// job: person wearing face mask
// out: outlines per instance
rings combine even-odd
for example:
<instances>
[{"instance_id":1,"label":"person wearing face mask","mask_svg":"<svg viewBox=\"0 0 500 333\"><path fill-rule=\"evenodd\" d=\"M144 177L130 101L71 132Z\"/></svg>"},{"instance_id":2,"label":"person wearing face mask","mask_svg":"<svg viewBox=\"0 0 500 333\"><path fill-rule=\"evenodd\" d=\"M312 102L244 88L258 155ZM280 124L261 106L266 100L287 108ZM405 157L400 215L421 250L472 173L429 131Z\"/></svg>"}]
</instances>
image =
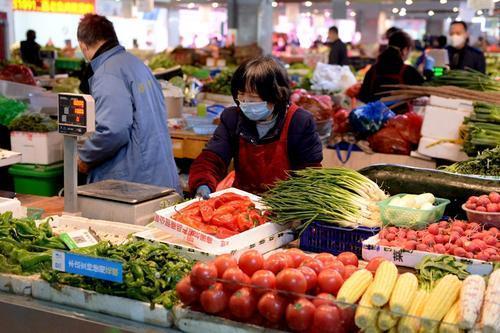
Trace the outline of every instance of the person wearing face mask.
<instances>
[{"instance_id":1,"label":"person wearing face mask","mask_svg":"<svg viewBox=\"0 0 500 333\"><path fill-rule=\"evenodd\" d=\"M391 89L382 86L392 84L423 85L424 79L421 74L413 67L404 63L407 59L413 46L413 42L410 36L406 32L399 30L391 34L389 38L388 47L379 56L376 62L366 74L358 97L362 102L367 103L376 101L387 95L382 93ZM401 114L409 110L407 105L402 105L393 110Z\"/></svg>"},{"instance_id":2,"label":"person wearing face mask","mask_svg":"<svg viewBox=\"0 0 500 333\"><path fill-rule=\"evenodd\" d=\"M114 179L173 188L180 192L180 185L172 150L172 146L167 124L166 113L163 95L159 84L148 67L136 57L128 53L119 43L112 23L105 17L87 13L80 21L77 32L77 38L84 57L89 62L80 87L83 93L91 94L95 100L96 116L96 129L78 150L79 156L78 163L79 171L88 175L87 179L89 183L110 179Z\"/></svg>"},{"instance_id":3,"label":"person wearing face mask","mask_svg":"<svg viewBox=\"0 0 500 333\"><path fill-rule=\"evenodd\" d=\"M451 23L449 31L450 38L449 39L450 44L447 48L449 57L449 65L451 69L472 69L480 72L485 73L486 69L486 61L483 52L468 45L468 28L466 23L462 21L455 21Z\"/></svg>"},{"instance_id":4,"label":"person wearing face mask","mask_svg":"<svg viewBox=\"0 0 500 333\"><path fill-rule=\"evenodd\" d=\"M276 181L287 177L287 171L321 166L322 158L322 146L312 114L290 103L291 90L286 70L274 58L267 56L249 60L240 65L234 74L231 84L232 95L237 106L227 108L221 115L221 122L207 146L192 164L189 176L189 186L192 193L205 198L215 191L217 186L227 175L230 162L234 159L235 179L232 186L253 193L260 193L264 191Z\"/></svg>"}]
</instances>

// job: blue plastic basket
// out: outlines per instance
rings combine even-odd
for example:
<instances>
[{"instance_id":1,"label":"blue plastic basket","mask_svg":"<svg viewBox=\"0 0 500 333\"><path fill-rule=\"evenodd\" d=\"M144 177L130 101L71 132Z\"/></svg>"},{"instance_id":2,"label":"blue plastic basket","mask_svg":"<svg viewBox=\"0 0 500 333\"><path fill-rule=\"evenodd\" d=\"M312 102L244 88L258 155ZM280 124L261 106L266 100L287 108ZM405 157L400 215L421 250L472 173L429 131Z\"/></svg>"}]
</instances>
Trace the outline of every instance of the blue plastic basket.
<instances>
[{"instance_id":1,"label":"blue plastic basket","mask_svg":"<svg viewBox=\"0 0 500 333\"><path fill-rule=\"evenodd\" d=\"M319 222L313 222L303 232L300 237L300 248L305 251L314 252L328 252L337 255L342 252L349 251L355 253L360 259L362 248L362 241L376 235L380 230L380 228L369 228L361 226L355 229L338 227L330 224Z\"/></svg>"}]
</instances>

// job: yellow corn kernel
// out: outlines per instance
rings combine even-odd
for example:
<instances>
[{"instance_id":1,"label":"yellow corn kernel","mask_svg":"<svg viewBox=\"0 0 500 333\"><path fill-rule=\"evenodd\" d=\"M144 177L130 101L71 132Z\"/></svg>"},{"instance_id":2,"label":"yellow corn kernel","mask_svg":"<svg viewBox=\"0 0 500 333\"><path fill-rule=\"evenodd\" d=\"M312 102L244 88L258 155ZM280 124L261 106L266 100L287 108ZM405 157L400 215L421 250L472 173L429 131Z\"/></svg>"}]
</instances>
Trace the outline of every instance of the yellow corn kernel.
<instances>
[{"instance_id":1,"label":"yellow corn kernel","mask_svg":"<svg viewBox=\"0 0 500 333\"><path fill-rule=\"evenodd\" d=\"M470 275L463 281L460 295L459 318L459 326L463 329L472 329L477 321L483 302L486 286L484 278L478 275Z\"/></svg>"},{"instance_id":2,"label":"yellow corn kernel","mask_svg":"<svg viewBox=\"0 0 500 333\"><path fill-rule=\"evenodd\" d=\"M337 301L352 304L356 303L360 299L367 289L371 283L373 279L371 272L365 269L361 269L353 273L344 283L340 289L337 295Z\"/></svg>"},{"instance_id":3,"label":"yellow corn kernel","mask_svg":"<svg viewBox=\"0 0 500 333\"><path fill-rule=\"evenodd\" d=\"M385 306L380 312L378 317L377 324L380 330L386 331L396 326L398 322L399 318L400 317L391 312L388 306Z\"/></svg>"},{"instance_id":4,"label":"yellow corn kernel","mask_svg":"<svg viewBox=\"0 0 500 333\"><path fill-rule=\"evenodd\" d=\"M421 321L419 317L422 312L427 300L429 295L426 291L422 290L418 290L416 293L409 310L408 314L401 318L398 324L398 333L417 333L420 327L420 321Z\"/></svg>"},{"instance_id":5,"label":"yellow corn kernel","mask_svg":"<svg viewBox=\"0 0 500 333\"><path fill-rule=\"evenodd\" d=\"M381 307L387 303L390 298L398 277L398 271L396 265L389 261L383 261L379 266L376 272L373 284L374 285L371 298L372 305Z\"/></svg>"},{"instance_id":6,"label":"yellow corn kernel","mask_svg":"<svg viewBox=\"0 0 500 333\"><path fill-rule=\"evenodd\" d=\"M460 300L456 301L458 302L455 302L443 319L440 325L439 329L439 333L459 333L460 331L458 324L460 316Z\"/></svg>"},{"instance_id":7,"label":"yellow corn kernel","mask_svg":"<svg viewBox=\"0 0 500 333\"><path fill-rule=\"evenodd\" d=\"M366 328L362 331L365 333L381 333L384 331L380 330L377 326L370 326Z\"/></svg>"},{"instance_id":8,"label":"yellow corn kernel","mask_svg":"<svg viewBox=\"0 0 500 333\"><path fill-rule=\"evenodd\" d=\"M378 308L373 306L370 301L373 283L368 287L368 288L361 298L358 306L355 313L355 323L358 328L362 329L366 329L371 326L376 327L376 321L378 312Z\"/></svg>"},{"instance_id":9,"label":"yellow corn kernel","mask_svg":"<svg viewBox=\"0 0 500 333\"><path fill-rule=\"evenodd\" d=\"M389 302L391 311L400 314L406 314L409 310L413 300L414 296L417 291L418 287L418 279L414 274L410 273L405 273L400 275L397 281L393 291Z\"/></svg>"},{"instance_id":10,"label":"yellow corn kernel","mask_svg":"<svg viewBox=\"0 0 500 333\"><path fill-rule=\"evenodd\" d=\"M423 311L421 315L424 318L423 325L425 329L430 330L437 327L439 323L448 312L456 301L460 293L461 283L456 275L448 274L440 280L431 292Z\"/></svg>"}]
</instances>

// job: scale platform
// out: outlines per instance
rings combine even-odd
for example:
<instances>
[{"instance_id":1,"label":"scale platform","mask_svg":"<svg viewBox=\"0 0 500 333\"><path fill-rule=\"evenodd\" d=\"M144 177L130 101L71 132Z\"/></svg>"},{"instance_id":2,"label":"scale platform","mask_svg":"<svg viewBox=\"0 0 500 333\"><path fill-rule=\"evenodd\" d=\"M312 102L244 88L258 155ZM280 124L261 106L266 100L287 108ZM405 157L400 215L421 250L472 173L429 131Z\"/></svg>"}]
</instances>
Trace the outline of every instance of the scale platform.
<instances>
[{"instance_id":1,"label":"scale platform","mask_svg":"<svg viewBox=\"0 0 500 333\"><path fill-rule=\"evenodd\" d=\"M152 221L154 216L154 212L179 202L182 198L173 189L135 183L119 180L107 180L77 187L78 201L78 207L83 216L87 218L120 222L141 225L145 225Z\"/></svg>"}]
</instances>

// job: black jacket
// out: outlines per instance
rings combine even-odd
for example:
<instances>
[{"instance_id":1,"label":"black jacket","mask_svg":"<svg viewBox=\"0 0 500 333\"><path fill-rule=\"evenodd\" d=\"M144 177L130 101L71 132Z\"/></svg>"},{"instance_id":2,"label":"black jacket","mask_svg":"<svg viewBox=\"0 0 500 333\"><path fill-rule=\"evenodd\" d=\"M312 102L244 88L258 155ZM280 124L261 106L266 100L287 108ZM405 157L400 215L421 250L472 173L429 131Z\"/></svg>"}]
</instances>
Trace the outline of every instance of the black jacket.
<instances>
[{"instance_id":1,"label":"black jacket","mask_svg":"<svg viewBox=\"0 0 500 333\"><path fill-rule=\"evenodd\" d=\"M27 40L21 42L20 47L21 58L25 64L29 64L41 67L44 65L40 56L40 45L33 40Z\"/></svg>"},{"instance_id":2,"label":"black jacket","mask_svg":"<svg viewBox=\"0 0 500 333\"><path fill-rule=\"evenodd\" d=\"M329 58L329 62L327 62L331 65L349 65L349 60L348 58L346 45L339 39L337 39L337 40L333 42L328 42L324 44L330 47Z\"/></svg>"},{"instance_id":3,"label":"black jacket","mask_svg":"<svg viewBox=\"0 0 500 333\"><path fill-rule=\"evenodd\" d=\"M486 63L485 58L483 52L479 50L468 45L465 46L465 47L459 50L450 46L447 47L449 58L449 64L451 69L465 69L469 68L484 73L486 72Z\"/></svg>"}]
</instances>

